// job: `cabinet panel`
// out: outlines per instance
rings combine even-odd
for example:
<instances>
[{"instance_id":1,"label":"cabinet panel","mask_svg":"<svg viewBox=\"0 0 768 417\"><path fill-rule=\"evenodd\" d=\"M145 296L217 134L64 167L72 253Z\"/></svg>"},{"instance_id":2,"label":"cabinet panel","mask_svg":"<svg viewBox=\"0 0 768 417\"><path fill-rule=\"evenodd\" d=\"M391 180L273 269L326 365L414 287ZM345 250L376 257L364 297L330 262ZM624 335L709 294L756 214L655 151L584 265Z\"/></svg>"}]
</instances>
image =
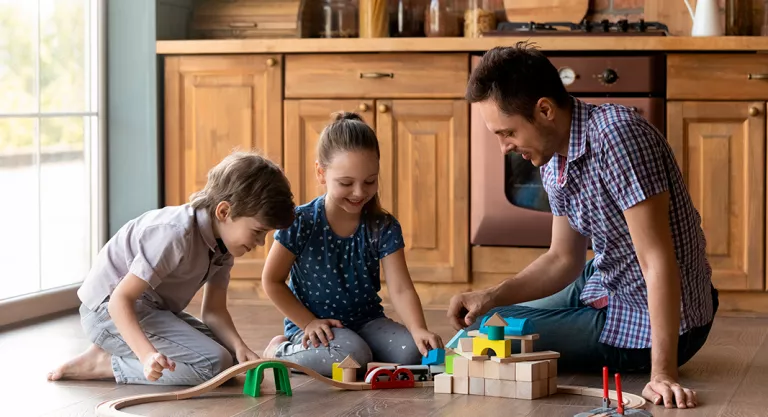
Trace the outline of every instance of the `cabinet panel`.
<instances>
[{"instance_id":1,"label":"cabinet panel","mask_svg":"<svg viewBox=\"0 0 768 417\"><path fill-rule=\"evenodd\" d=\"M391 184L383 184L382 199L384 207L395 215L402 225L406 247L406 258L414 281L429 282L467 282L469 278L468 227L468 108L466 102L459 100L377 100L377 133L380 138L391 138L394 158L390 166L382 162L381 172L394 179Z\"/></svg>"},{"instance_id":2,"label":"cabinet panel","mask_svg":"<svg viewBox=\"0 0 768 417\"><path fill-rule=\"evenodd\" d=\"M177 205L186 203L190 194L204 187L210 169L235 149L248 150L257 149L277 163L282 164L281 55L245 55L241 56L182 56L166 58L165 176L166 180L165 205ZM265 247L257 249L237 260L231 278L260 278L263 263L272 241L271 234Z\"/></svg>"},{"instance_id":3,"label":"cabinet panel","mask_svg":"<svg viewBox=\"0 0 768 417\"><path fill-rule=\"evenodd\" d=\"M713 282L718 289L749 290L763 290L765 281L764 270L765 193L764 188L765 162L765 104L761 102L669 102L668 107L668 138L674 150L693 201L702 218L702 225L707 241L707 254L713 270Z\"/></svg>"}]
</instances>

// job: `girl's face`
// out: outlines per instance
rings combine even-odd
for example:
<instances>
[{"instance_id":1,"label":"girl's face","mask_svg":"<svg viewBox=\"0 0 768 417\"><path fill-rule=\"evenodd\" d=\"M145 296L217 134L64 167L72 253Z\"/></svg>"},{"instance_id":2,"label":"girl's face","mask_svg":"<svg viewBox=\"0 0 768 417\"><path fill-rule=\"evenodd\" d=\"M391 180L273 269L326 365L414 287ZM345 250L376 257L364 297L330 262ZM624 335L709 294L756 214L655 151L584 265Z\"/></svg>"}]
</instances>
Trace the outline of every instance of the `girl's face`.
<instances>
[{"instance_id":1,"label":"girl's face","mask_svg":"<svg viewBox=\"0 0 768 417\"><path fill-rule=\"evenodd\" d=\"M332 159L329 165L324 169L316 162L316 171L319 182L326 186L328 200L348 212L353 214L360 213L364 205L374 197L378 191L379 161L374 151L351 151L347 152L338 152Z\"/></svg>"}]
</instances>

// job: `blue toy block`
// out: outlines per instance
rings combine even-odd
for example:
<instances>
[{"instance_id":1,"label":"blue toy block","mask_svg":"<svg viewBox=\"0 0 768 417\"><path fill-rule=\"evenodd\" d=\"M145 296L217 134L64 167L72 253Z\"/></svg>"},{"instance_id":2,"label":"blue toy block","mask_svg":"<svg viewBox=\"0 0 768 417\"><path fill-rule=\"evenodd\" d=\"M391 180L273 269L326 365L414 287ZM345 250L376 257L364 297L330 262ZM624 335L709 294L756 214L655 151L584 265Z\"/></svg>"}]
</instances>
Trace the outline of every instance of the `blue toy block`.
<instances>
[{"instance_id":1,"label":"blue toy block","mask_svg":"<svg viewBox=\"0 0 768 417\"><path fill-rule=\"evenodd\" d=\"M466 329L461 329L455 334L445 346L450 349L456 349L458 346L458 340L461 338L470 338L467 333Z\"/></svg>"},{"instance_id":2,"label":"blue toy block","mask_svg":"<svg viewBox=\"0 0 768 417\"><path fill-rule=\"evenodd\" d=\"M427 356L422 358L422 365L440 365L445 363L445 350L441 348L436 348L438 349L433 349L428 352Z\"/></svg>"},{"instance_id":3,"label":"blue toy block","mask_svg":"<svg viewBox=\"0 0 768 417\"><path fill-rule=\"evenodd\" d=\"M531 320L527 319L518 319L509 317L504 319L508 324L504 328L504 334L512 336L521 336L535 333L534 327ZM488 334L488 326L485 326L485 323L491 316L486 316L481 320L480 333L484 334Z\"/></svg>"}]
</instances>

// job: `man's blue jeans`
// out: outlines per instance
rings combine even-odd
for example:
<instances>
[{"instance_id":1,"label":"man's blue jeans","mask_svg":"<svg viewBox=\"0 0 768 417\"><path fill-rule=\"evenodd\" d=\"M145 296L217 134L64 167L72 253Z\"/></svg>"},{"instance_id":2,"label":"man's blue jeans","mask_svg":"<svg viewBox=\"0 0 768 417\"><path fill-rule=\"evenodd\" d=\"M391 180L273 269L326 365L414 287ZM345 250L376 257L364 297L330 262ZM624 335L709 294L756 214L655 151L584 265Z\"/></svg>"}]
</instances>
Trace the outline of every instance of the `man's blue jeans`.
<instances>
[{"instance_id":1,"label":"man's blue jeans","mask_svg":"<svg viewBox=\"0 0 768 417\"><path fill-rule=\"evenodd\" d=\"M542 299L515 305L494 308L486 314L491 315L497 312L503 317L526 318L533 321L535 329L540 338L534 342L534 351L551 350L559 352L561 356L558 361L558 370L565 372L601 372L603 366L608 366L612 372L649 372L651 368L651 358L650 349L634 349L618 348L598 342L606 320L606 309L597 309L583 304L580 300L580 295L588 277L592 275L594 268L590 259L579 278L560 292ZM691 330L679 336L678 347L678 366L684 365L702 347L708 336L712 323ZM715 313L718 307L718 291L713 287L712 292ZM479 319L467 329L472 330L479 328ZM513 342L513 353L519 353L519 344Z\"/></svg>"}]
</instances>

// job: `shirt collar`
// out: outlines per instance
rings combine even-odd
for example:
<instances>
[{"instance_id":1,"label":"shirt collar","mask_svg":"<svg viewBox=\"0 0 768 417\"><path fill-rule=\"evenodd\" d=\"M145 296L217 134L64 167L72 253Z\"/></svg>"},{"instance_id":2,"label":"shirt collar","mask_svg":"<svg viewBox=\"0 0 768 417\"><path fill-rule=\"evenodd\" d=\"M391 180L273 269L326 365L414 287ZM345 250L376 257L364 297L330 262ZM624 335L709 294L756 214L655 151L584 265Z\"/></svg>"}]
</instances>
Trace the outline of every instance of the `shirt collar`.
<instances>
[{"instance_id":1,"label":"shirt collar","mask_svg":"<svg viewBox=\"0 0 768 417\"><path fill-rule=\"evenodd\" d=\"M207 208L199 208L194 211L201 236L206 244L211 250L216 251L219 247L213 231L213 225L212 220Z\"/></svg>"},{"instance_id":2,"label":"shirt collar","mask_svg":"<svg viewBox=\"0 0 768 417\"><path fill-rule=\"evenodd\" d=\"M567 161L570 162L580 157L586 152L587 140L587 124L589 120L589 114L594 106L584 102L571 96L573 105Z\"/></svg>"}]
</instances>

